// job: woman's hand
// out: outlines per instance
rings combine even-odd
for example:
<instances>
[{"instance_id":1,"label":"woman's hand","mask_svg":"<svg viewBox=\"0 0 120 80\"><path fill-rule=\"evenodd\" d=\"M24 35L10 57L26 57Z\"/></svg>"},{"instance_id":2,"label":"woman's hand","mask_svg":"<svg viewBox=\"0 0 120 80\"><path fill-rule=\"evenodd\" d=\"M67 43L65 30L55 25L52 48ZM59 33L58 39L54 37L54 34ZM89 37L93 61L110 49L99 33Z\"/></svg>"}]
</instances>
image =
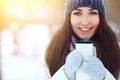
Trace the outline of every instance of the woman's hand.
<instances>
[{"instance_id":1,"label":"woman's hand","mask_svg":"<svg viewBox=\"0 0 120 80\"><path fill-rule=\"evenodd\" d=\"M82 62L82 57L80 53L76 50L75 50L71 52L70 52L67 57L66 60L64 69L65 73L69 80L75 80L76 74L76 72L79 68Z\"/></svg>"},{"instance_id":2,"label":"woman's hand","mask_svg":"<svg viewBox=\"0 0 120 80\"><path fill-rule=\"evenodd\" d=\"M104 66L100 60L98 58L94 56L89 56L89 58L85 59L84 60L82 63L82 64L77 71L76 76L76 80L104 80L106 75L106 71Z\"/></svg>"}]
</instances>

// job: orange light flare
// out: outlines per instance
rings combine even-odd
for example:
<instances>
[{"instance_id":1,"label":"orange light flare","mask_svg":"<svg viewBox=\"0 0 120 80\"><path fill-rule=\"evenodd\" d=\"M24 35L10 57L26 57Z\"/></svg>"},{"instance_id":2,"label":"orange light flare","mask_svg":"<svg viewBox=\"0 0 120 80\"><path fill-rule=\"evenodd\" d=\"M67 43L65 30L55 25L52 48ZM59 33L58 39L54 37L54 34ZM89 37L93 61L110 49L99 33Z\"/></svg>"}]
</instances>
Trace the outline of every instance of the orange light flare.
<instances>
[{"instance_id":1,"label":"orange light flare","mask_svg":"<svg viewBox=\"0 0 120 80\"><path fill-rule=\"evenodd\" d=\"M62 13L63 15L64 4L65 0L58 0L60 1L54 0L0 0L0 11L1 11L4 18L3 18L5 22L5 24L8 24L12 22L13 21L21 21L20 24L24 24L26 20L35 22L36 20L41 21L41 20L45 20L49 22L55 22L62 19L61 16L62 18L61 14L58 13Z\"/></svg>"},{"instance_id":2,"label":"orange light flare","mask_svg":"<svg viewBox=\"0 0 120 80\"><path fill-rule=\"evenodd\" d=\"M2 5L3 11L5 14L9 14L19 17L19 18L28 16L29 14L33 16L35 16L35 14L39 14L41 16L46 16L46 12L47 14L51 12L53 11L51 10L55 10L53 9L57 8L57 5L59 8L60 3L56 0L0 0L0 4Z\"/></svg>"}]
</instances>

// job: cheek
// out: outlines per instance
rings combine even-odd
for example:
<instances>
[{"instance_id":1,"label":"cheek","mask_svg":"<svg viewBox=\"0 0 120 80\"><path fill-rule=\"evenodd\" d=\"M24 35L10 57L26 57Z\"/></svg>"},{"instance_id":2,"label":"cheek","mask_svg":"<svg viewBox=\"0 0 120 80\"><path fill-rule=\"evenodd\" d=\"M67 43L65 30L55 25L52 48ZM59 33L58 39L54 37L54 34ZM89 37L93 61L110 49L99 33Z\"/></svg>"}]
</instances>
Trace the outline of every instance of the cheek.
<instances>
[{"instance_id":1,"label":"cheek","mask_svg":"<svg viewBox=\"0 0 120 80\"><path fill-rule=\"evenodd\" d=\"M93 29L93 33L95 33L95 32L98 27L100 20L99 22L99 18L98 18L91 20L92 22L91 21L92 25L96 28Z\"/></svg>"},{"instance_id":2,"label":"cheek","mask_svg":"<svg viewBox=\"0 0 120 80\"><path fill-rule=\"evenodd\" d=\"M94 26L98 26L100 21L99 18L100 17L95 17L97 18L91 18L91 22Z\"/></svg>"},{"instance_id":3,"label":"cheek","mask_svg":"<svg viewBox=\"0 0 120 80\"><path fill-rule=\"evenodd\" d=\"M75 20L71 20L71 27L73 32L76 33L77 30L79 25L78 26L78 22Z\"/></svg>"},{"instance_id":4,"label":"cheek","mask_svg":"<svg viewBox=\"0 0 120 80\"><path fill-rule=\"evenodd\" d=\"M73 29L78 26L79 26L80 21L78 20L77 19L77 18L72 17L71 20L71 24Z\"/></svg>"},{"instance_id":5,"label":"cheek","mask_svg":"<svg viewBox=\"0 0 120 80\"><path fill-rule=\"evenodd\" d=\"M98 27L100 21L98 20L100 19L96 19L92 20L92 22L93 26L94 24L94 28L91 32L91 37L94 35Z\"/></svg>"}]
</instances>

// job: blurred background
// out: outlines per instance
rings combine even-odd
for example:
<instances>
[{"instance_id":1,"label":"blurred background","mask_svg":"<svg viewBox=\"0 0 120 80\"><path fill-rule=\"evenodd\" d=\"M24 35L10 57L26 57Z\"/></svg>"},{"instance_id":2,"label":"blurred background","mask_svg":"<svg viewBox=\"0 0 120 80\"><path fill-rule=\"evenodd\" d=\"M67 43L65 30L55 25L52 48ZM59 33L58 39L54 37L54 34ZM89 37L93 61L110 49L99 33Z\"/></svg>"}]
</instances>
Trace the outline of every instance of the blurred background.
<instances>
[{"instance_id":1,"label":"blurred background","mask_svg":"<svg viewBox=\"0 0 120 80\"><path fill-rule=\"evenodd\" d=\"M59 27L63 24L64 20L65 0L0 0L0 80L42 80L39 75L40 72L39 69L44 62L44 56L45 50L53 32ZM105 0L106 4L107 14L106 18L108 22L117 35L118 41L120 41L120 0Z\"/></svg>"}]
</instances>

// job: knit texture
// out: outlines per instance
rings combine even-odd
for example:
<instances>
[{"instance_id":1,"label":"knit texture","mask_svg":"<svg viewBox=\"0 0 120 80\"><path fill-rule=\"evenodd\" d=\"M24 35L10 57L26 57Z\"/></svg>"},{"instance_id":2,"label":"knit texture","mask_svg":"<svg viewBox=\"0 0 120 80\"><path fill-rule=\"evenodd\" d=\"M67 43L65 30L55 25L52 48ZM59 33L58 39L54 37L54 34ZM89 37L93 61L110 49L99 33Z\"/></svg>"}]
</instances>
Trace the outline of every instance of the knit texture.
<instances>
[{"instance_id":1,"label":"knit texture","mask_svg":"<svg viewBox=\"0 0 120 80\"><path fill-rule=\"evenodd\" d=\"M73 10L79 7L90 7L96 9L100 12L105 16L106 12L104 2L103 0L67 0L66 7L66 8L65 12L66 10L65 15L66 16Z\"/></svg>"},{"instance_id":2,"label":"knit texture","mask_svg":"<svg viewBox=\"0 0 120 80\"><path fill-rule=\"evenodd\" d=\"M97 57L93 56L89 56L89 58L83 60L82 64L81 65L77 71L78 71L77 74L77 75L81 76L81 78L83 77L82 76L78 74L83 74L87 76L89 79L87 79L87 80L103 80L105 79L106 73L104 65L102 63ZM86 80L84 77L83 80ZM80 78L79 80L81 80Z\"/></svg>"},{"instance_id":3,"label":"knit texture","mask_svg":"<svg viewBox=\"0 0 120 80\"><path fill-rule=\"evenodd\" d=\"M75 75L77 74L75 74L79 67L80 67L82 60L82 56L77 50L73 50L73 51L69 53L66 59L65 65L64 70L65 68L65 72L69 80L75 80Z\"/></svg>"}]
</instances>

